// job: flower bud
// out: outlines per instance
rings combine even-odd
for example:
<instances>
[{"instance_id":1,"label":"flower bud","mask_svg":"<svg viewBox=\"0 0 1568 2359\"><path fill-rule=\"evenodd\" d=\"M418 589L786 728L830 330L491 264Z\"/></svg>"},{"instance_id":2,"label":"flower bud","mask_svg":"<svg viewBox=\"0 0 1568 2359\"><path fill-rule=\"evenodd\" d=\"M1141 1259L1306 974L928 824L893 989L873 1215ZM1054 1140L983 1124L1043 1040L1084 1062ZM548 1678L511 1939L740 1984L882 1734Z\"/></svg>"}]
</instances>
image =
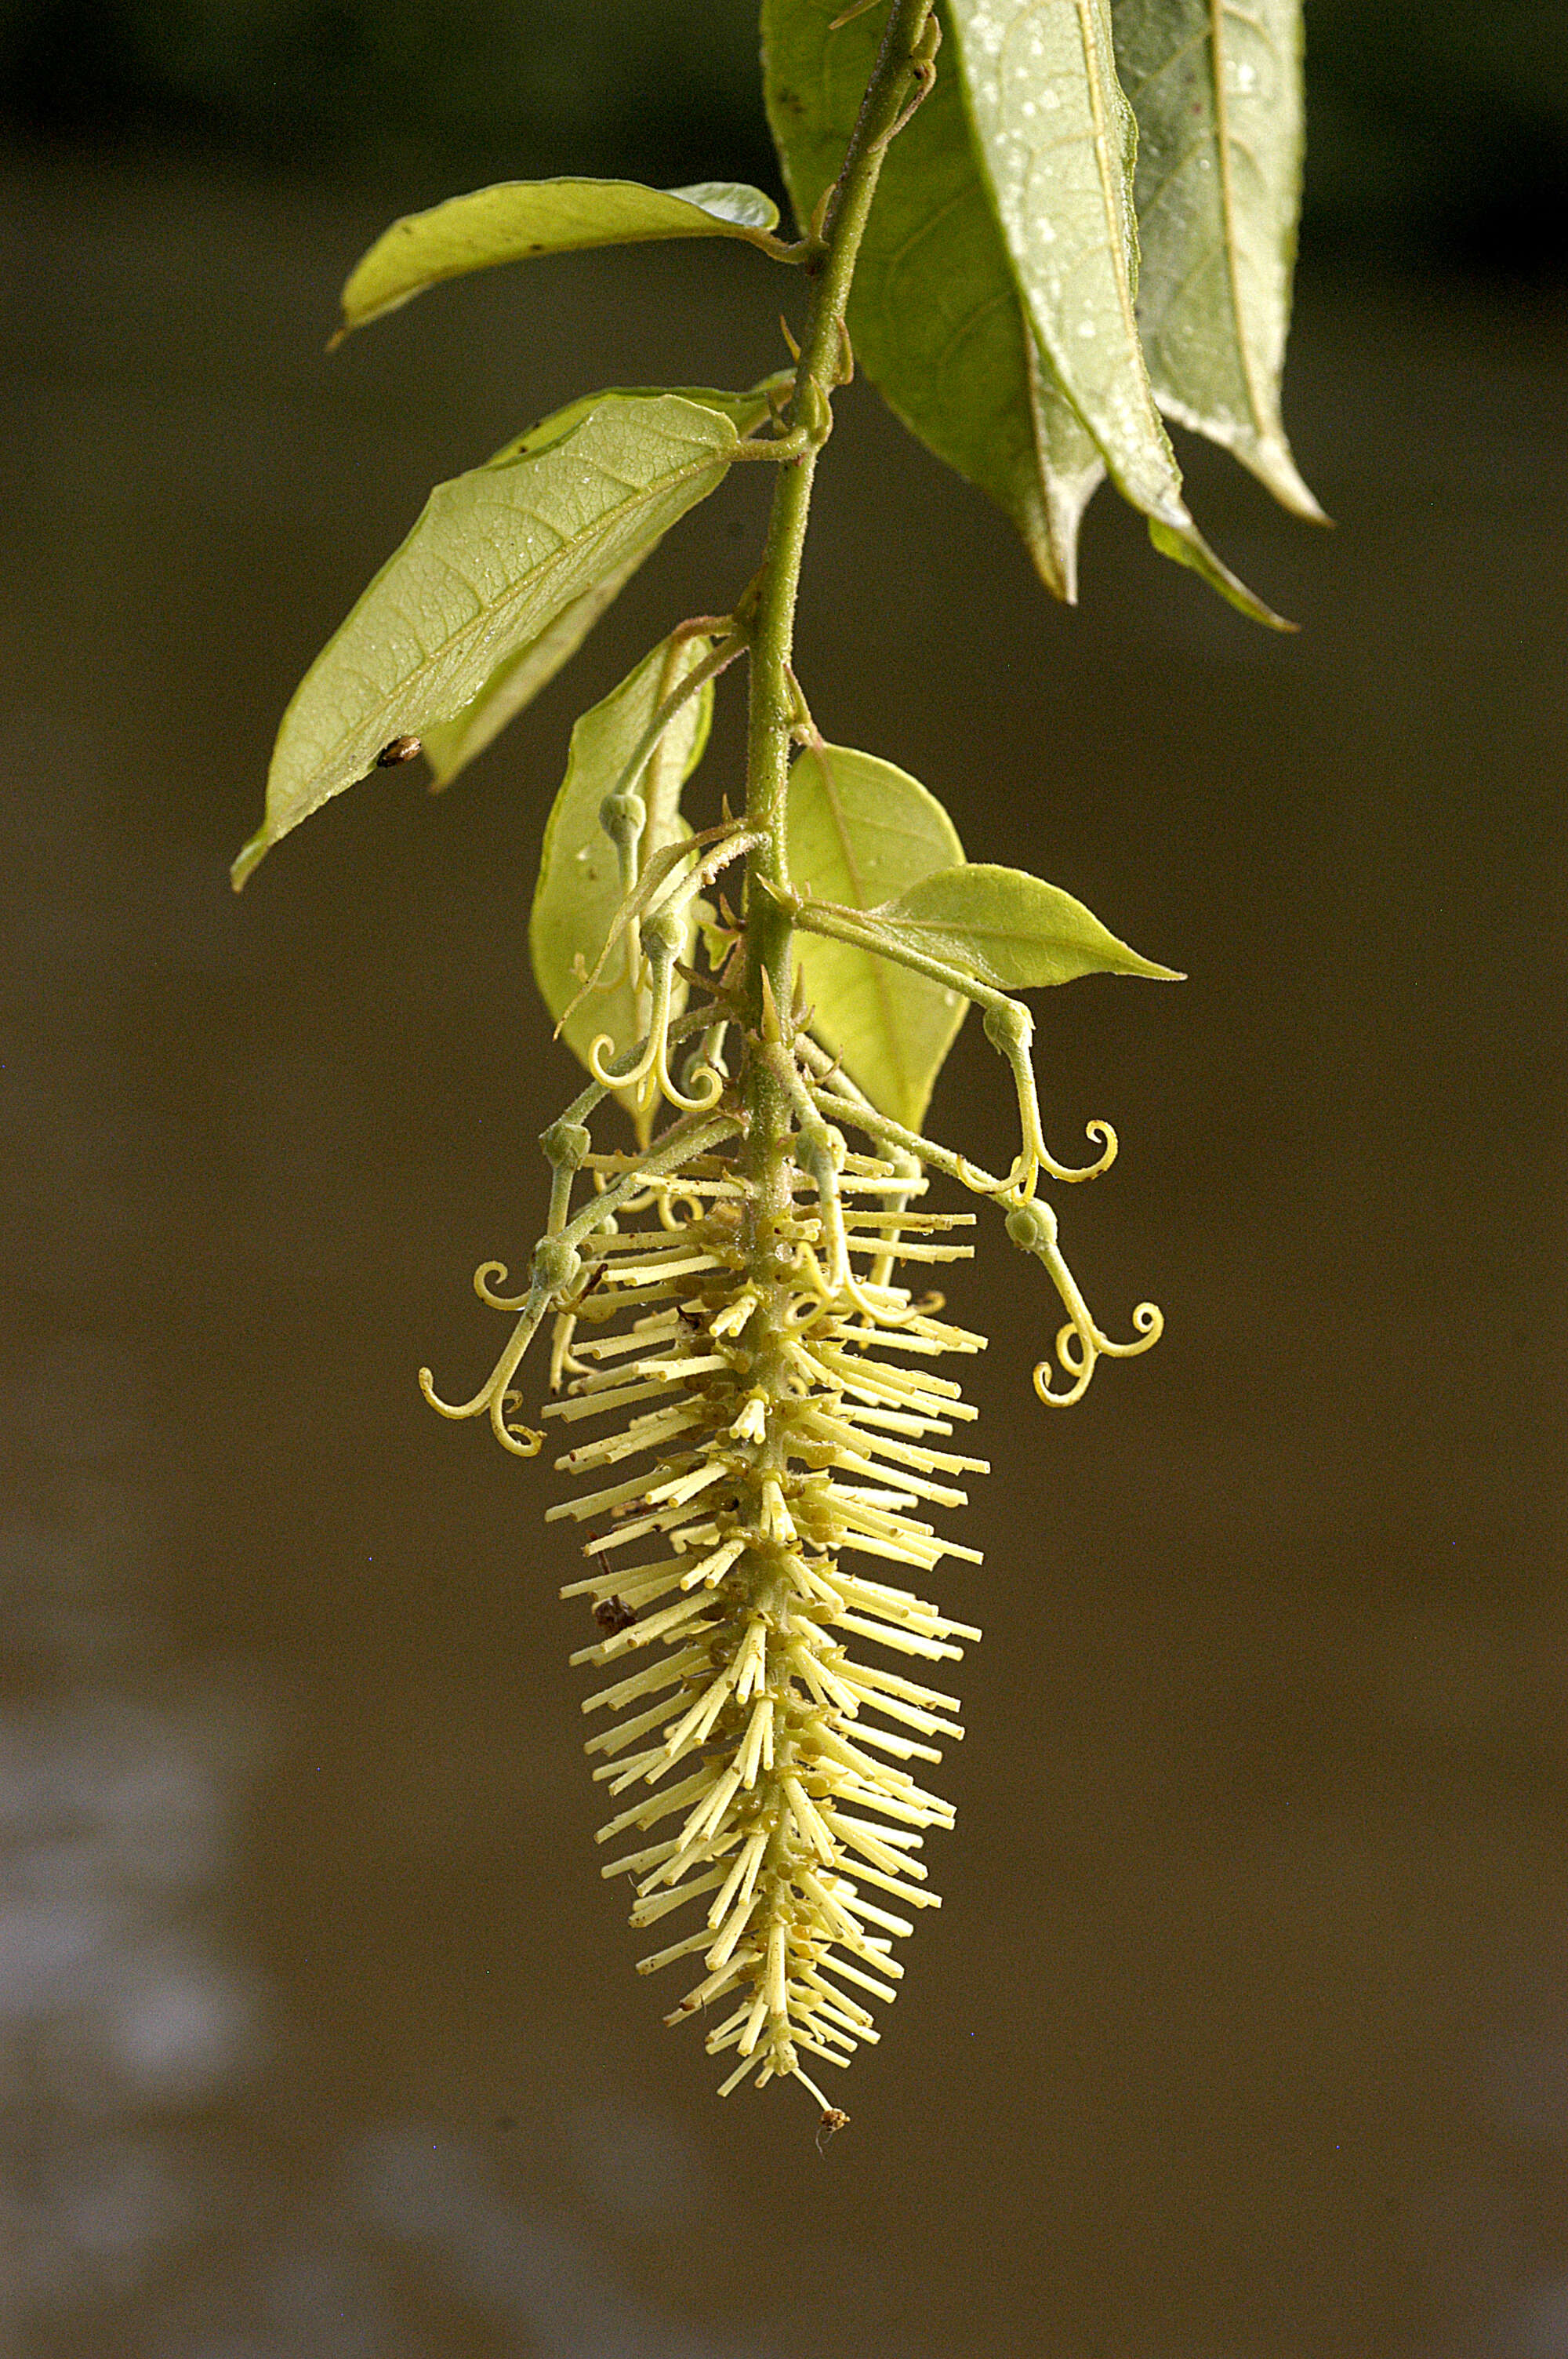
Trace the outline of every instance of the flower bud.
<instances>
[{"instance_id":1,"label":"flower bud","mask_svg":"<svg viewBox=\"0 0 1568 2359\"><path fill-rule=\"evenodd\" d=\"M646 810L642 798L634 793L614 793L606 797L600 806L599 817L600 828L619 847L633 845L640 840L646 820Z\"/></svg>"},{"instance_id":2,"label":"flower bud","mask_svg":"<svg viewBox=\"0 0 1568 2359\"><path fill-rule=\"evenodd\" d=\"M673 908L666 907L654 913L643 921L641 930L644 947L651 951L659 951L674 958L685 948L686 928L679 914Z\"/></svg>"},{"instance_id":3,"label":"flower bud","mask_svg":"<svg viewBox=\"0 0 1568 2359\"><path fill-rule=\"evenodd\" d=\"M553 1123L541 1136L540 1144L545 1155L555 1169L579 1169L591 1149L591 1136L586 1125L561 1118Z\"/></svg>"},{"instance_id":4,"label":"flower bud","mask_svg":"<svg viewBox=\"0 0 1568 2359\"><path fill-rule=\"evenodd\" d=\"M1054 1208L1035 1199L1017 1205L1007 1214L1005 1225L1008 1236L1016 1246L1026 1252L1041 1253L1054 1245L1057 1238L1057 1222Z\"/></svg>"},{"instance_id":5,"label":"flower bud","mask_svg":"<svg viewBox=\"0 0 1568 2359\"><path fill-rule=\"evenodd\" d=\"M1021 1003L1011 999L1005 999L986 1008L983 1016L983 1029L988 1041L1001 1054L1016 1053L1027 1049L1033 1031L1033 1018L1029 1009Z\"/></svg>"},{"instance_id":6,"label":"flower bud","mask_svg":"<svg viewBox=\"0 0 1568 2359\"><path fill-rule=\"evenodd\" d=\"M531 1276L534 1287L552 1294L564 1293L573 1286L581 1271L581 1257L575 1248L557 1237L544 1237L536 1243L532 1258Z\"/></svg>"}]
</instances>

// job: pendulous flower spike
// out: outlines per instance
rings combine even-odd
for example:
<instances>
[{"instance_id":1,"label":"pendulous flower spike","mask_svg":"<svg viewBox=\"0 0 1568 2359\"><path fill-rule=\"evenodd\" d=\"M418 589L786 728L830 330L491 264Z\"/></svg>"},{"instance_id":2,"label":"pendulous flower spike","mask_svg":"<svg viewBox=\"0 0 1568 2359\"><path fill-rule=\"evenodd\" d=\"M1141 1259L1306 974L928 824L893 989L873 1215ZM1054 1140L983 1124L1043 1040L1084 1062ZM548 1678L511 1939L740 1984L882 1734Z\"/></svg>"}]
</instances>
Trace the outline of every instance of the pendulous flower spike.
<instances>
[{"instance_id":1,"label":"pendulous flower spike","mask_svg":"<svg viewBox=\"0 0 1568 2359\"><path fill-rule=\"evenodd\" d=\"M592 1079L541 1140L552 1170L547 1217L524 1289L510 1295L503 1264L481 1264L475 1290L514 1322L489 1379L468 1402L430 1401L451 1419L486 1414L504 1448L531 1455L544 1438L520 1424L516 1372L537 1328L550 1321L545 1428L575 1489L546 1518L584 1527L584 1573L561 1593L587 1607L592 1634L571 1658L605 1675L582 1709L601 1715L584 1747L607 1799L601 1875L629 1881L635 1929L689 1913L650 1943L638 1972L690 1961L667 2022L700 2014L723 2093L794 2079L819 2109L818 2142L847 2120L818 2082L880 2036L873 2017L903 1979L893 1948L939 1900L923 1854L929 1832L952 1827L954 1809L925 1781L964 1731L943 1669L980 1636L932 1597L937 1568L981 1561L944 1527L987 1462L963 1447L975 1411L946 1368L987 1342L948 1317L930 1281L969 1256L974 1215L926 1208L933 1174L994 1203L1015 1244L1044 1264L1066 1316L1033 1383L1051 1407L1080 1398L1100 1357L1133 1355L1157 1340L1162 1314L1140 1303L1125 1343L1098 1328L1059 1249L1055 1215L1036 1188L1103 1173L1118 1150L1109 1124L1087 1125L1097 1159L1075 1170L1048 1153L1031 1050L1033 1016L1010 992L1108 967L1160 974L1054 887L1002 869L922 918L904 889L871 909L795 890L796 747L827 755L791 663L794 600L812 472L850 363L842 309L881 152L931 79L930 0L895 0L841 181L806 243L823 267L788 406L724 454L783 463L764 563L717 638L594 786L622 885L613 915L550 870L551 921L561 932L540 977L564 1020L612 974L628 1047L601 1033L586 1051ZM820 935L978 1007L1014 1083L1020 1147L1001 1177L883 1114L876 1098L923 1104L935 1066L903 1065L897 1025L856 1026L858 994L795 958L795 935ZM676 707L744 650L752 671L744 813L692 834L678 806L686 756L652 759ZM839 751L876 805L877 864L942 849L957 873L968 865L941 807L906 774ZM596 1144L591 1126L608 1096L632 1113L634 1149ZM840 795L823 825L857 875L855 795Z\"/></svg>"}]
</instances>

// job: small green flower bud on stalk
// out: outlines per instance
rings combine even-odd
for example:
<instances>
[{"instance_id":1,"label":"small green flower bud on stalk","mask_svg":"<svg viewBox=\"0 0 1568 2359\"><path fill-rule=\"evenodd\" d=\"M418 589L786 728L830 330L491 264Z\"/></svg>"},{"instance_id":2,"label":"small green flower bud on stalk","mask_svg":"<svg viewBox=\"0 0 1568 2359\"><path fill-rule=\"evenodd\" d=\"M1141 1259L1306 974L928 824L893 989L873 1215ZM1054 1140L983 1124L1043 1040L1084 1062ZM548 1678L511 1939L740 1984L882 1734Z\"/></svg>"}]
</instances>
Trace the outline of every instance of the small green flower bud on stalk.
<instances>
[{"instance_id":1,"label":"small green flower bud on stalk","mask_svg":"<svg viewBox=\"0 0 1568 2359\"><path fill-rule=\"evenodd\" d=\"M591 1149L591 1135L586 1125L561 1118L550 1125L541 1136L541 1147L547 1159L556 1169L575 1170L581 1169Z\"/></svg>"},{"instance_id":2,"label":"small green flower bud on stalk","mask_svg":"<svg viewBox=\"0 0 1568 2359\"><path fill-rule=\"evenodd\" d=\"M606 796L600 809L600 823L604 832L619 846L624 841L635 845L645 825L646 812L642 798L635 793L620 792Z\"/></svg>"},{"instance_id":3,"label":"small green flower bud on stalk","mask_svg":"<svg viewBox=\"0 0 1568 2359\"><path fill-rule=\"evenodd\" d=\"M582 1268L581 1257L575 1248L557 1238L547 1236L539 1240L534 1250L531 1271L534 1287L553 1296L562 1294L574 1285Z\"/></svg>"},{"instance_id":4,"label":"small green flower bud on stalk","mask_svg":"<svg viewBox=\"0 0 1568 2359\"><path fill-rule=\"evenodd\" d=\"M650 953L674 957L683 949L685 939L685 929L681 917L673 909L665 908L656 911L643 920L641 930L644 949Z\"/></svg>"},{"instance_id":5,"label":"small green flower bud on stalk","mask_svg":"<svg viewBox=\"0 0 1568 2359\"><path fill-rule=\"evenodd\" d=\"M1004 998L985 1006L981 1027L989 1044L1002 1055L1012 1055L1027 1049L1033 1036L1033 1021L1029 1009L1017 1000Z\"/></svg>"},{"instance_id":6,"label":"small green flower bud on stalk","mask_svg":"<svg viewBox=\"0 0 1568 2359\"><path fill-rule=\"evenodd\" d=\"M1058 1232L1055 1213L1050 1206L1037 1199L1012 1207L1006 1216L1005 1226L1010 1240L1022 1250L1038 1254L1055 1245Z\"/></svg>"}]
</instances>

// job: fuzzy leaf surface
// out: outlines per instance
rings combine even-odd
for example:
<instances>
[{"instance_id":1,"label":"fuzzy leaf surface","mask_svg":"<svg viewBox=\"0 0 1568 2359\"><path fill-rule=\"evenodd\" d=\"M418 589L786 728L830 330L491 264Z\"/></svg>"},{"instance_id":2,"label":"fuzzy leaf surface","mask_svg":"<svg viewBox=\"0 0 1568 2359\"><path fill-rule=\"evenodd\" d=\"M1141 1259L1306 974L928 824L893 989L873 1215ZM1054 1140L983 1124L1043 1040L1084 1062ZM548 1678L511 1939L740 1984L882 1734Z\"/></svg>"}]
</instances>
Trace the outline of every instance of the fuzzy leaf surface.
<instances>
[{"instance_id":1,"label":"fuzzy leaf surface","mask_svg":"<svg viewBox=\"0 0 1568 2359\"><path fill-rule=\"evenodd\" d=\"M634 1045L647 1026L647 1002L630 984L621 947L613 951L601 985L565 1015L602 950L623 896L615 845L599 823L601 803L617 787L661 703L711 649L712 640L695 636L660 644L609 696L580 717L572 730L567 771L546 824L530 924L530 952L538 987L565 1039L586 1066L591 1042L608 1033L617 1055ZM640 863L691 832L679 810L680 791L707 745L714 691L708 681L681 707L664 734L640 778L623 781L642 794L648 815L638 850ZM689 913L683 958L690 960L697 919ZM677 981L673 1013L685 1005L685 988ZM633 1112L633 1092L617 1096Z\"/></svg>"},{"instance_id":2,"label":"fuzzy leaf surface","mask_svg":"<svg viewBox=\"0 0 1568 2359\"><path fill-rule=\"evenodd\" d=\"M1115 68L1109 0L948 0L962 85L1001 234L1040 344L1123 495L1148 517L1156 546L1190 565L1240 610L1276 627L1281 621L1216 558L1198 532L1183 497L1181 474L1150 387L1135 310L1139 252L1132 195L1136 129Z\"/></svg>"},{"instance_id":3,"label":"fuzzy leaf surface","mask_svg":"<svg viewBox=\"0 0 1568 2359\"><path fill-rule=\"evenodd\" d=\"M795 892L857 910L871 910L938 872L955 873L964 855L956 830L945 809L923 785L894 765L849 749L827 745L801 752L791 771L787 798L790 882ZM959 995L859 947L801 932L795 939L806 997L813 1007L812 1028L880 1110L911 1128L918 1128L938 1073L968 1007Z\"/></svg>"},{"instance_id":4,"label":"fuzzy leaf surface","mask_svg":"<svg viewBox=\"0 0 1568 2359\"><path fill-rule=\"evenodd\" d=\"M1230 449L1292 512L1321 521L1322 512L1293 464L1283 429L1280 400L1301 191L1303 140L1302 0L1112 0L1117 60L1140 132L1134 184L1141 258L1138 307L1154 397L1166 416Z\"/></svg>"},{"instance_id":5,"label":"fuzzy leaf surface","mask_svg":"<svg viewBox=\"0 0 1568 2359\"><path fill-rule=\"evenodd\" d=\"M355 266L343 289L341 336L392 311L437 283L479 270L546 254L633 243L698 237L730 237L768 246L778 212L765 193L742 184L703 183L665 191L623 179L562 179L504 182L471 192L394 222Z\"/></svg>"},{"instance_id":6,"label":"fuzzy leaf surface","mask_svg":"<svg viewBox=\"0 0 1568 2359\"><path fill-rule=\"evenodd\" d=\"M900 419L934 453L993 498L1017 527L1043 580L1059 597L1074 598L1078 519L1105 470L1098 452L1035 342L983 178L957 76L940 71L933 92L888 151L856 270L848 321L856 356ZM843 0L762 0L764 97L792 201L803 224L838 172L881 39L883 20L876 12L835 26Z\"/></svg>"},{"instance_id":7,"label":"fuzzy leaf surface","mask_svg":"<svg viewBox=\"0 0 1568 2359\"><path fill-rule=\"evenodd\" d=\"M1184 980L1177 972L1146 960L1109 932L1081 901L1024 871L987 864L968 864L938 871L916 881L874 913L908 945L987 984L1010 991L1057 984L1091 973L1105 972L1164 980Z\"/></svg>"},{"instance_id":8,"label":"fuzzy leaf surface","mask_svg":"<svg viewBox=\"0 0 1568 2359\"><path fill-rule=\"evenodd\" d=\"M733 419L676 395L604 397L562 436L437 486L409 537L382 569L307 674L284 716L269 772L265 823L233 864L237 888L274 842L372 768L382 747L401 734L418 737L463 713L509 657L540 637L574 603L643 551L722 481L738 441Z\"/></svg>"}]
</instances>

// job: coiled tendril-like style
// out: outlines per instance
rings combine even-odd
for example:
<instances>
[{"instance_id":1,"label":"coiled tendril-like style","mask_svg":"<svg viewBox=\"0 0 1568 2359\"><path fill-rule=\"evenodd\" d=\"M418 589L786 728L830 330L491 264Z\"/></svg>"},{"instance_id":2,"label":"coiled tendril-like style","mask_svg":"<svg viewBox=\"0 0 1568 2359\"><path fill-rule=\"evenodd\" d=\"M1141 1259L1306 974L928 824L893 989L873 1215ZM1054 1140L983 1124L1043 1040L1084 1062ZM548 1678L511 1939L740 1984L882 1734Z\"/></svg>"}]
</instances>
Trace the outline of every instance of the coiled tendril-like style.
<instances>
[{"instance_id":1,"label":"coiled tendril-like style","mask_svg":"<svg viewBox=\"0 0 1568 2359\"><path fill-rule=\"evenodd\" d=\"M1034 1389L1055 1405L1080 1398L1100 1353L1128 1356L1158 1340L1160 1312L1140 1304L1132 1343L1115 1344L1096 1326L1058 1249L1054 1212L1032 1195L1034 1139L1004 1180L881 1116L798 1023L742 1038L741 1075L730 1078L721 1050L730 1023L720 983L714 1002L670 1025L661 993L659 1037L640 1042L632 1063L658 1080L676 1116L641 1154L595 1151L587 1118L631 1067L608 1068L543 1137L555 1173L548 1232L535 1249L527 1290L504 1296L505 1267L482 1264L475 1287L516 1322L487 1385L460 1406L440 1400L423 1369L426 1397L449 1418L486 1413L508 1449L534 1455L546 1437L516 1426L515 1370L546 1316L553 1321L546 1423L569 1443L555 1465L590 1487L547 1512L588 1526L589 1572L561 1593L589 1603L599 1634L572 1658L614 1674L583 1706L617 1715L586 1746L615 1807L598 1836L614 1851L602 1874L631 1878L640 1931L694 1906L697 1920L639 1960L640 1972L695 1960L697 1977L665 2019L703 2015L708 2051L726 2061L721 2091L790 2077L803 2083L835 2127L844 2117L811 2076L878 2037L868 1999L892 2000L903 1973L892 1945L935 1899L920 1854L927 1830L952 1826L953 1810L923 1781L959 1727L957 1699L909 1671L957 1658L979 1634L904 1584L979 1554L940 1535L928 1513L967 1504L958 1479L988 1469L951 1444L975 1414L938 1362L982 1350L985 1339L944 1319L942 1296L916 1291L917 1271L970 1256L956 1234L974 1215L923 1208L932 1168L1001 1204L1011 1241L1044 1262L1068 1314L1055 1346L1069 1388L1054 1392L1043 1361ZM767 1158L747 1139L745 1067L766 1063L789 1112ZM716 1097L668 1082L670 1045L698 1035L693 1063L720 1084ZM592 1191L574 1213L571 1197L585 1173Z\"/></svg>"}]
</instances>

